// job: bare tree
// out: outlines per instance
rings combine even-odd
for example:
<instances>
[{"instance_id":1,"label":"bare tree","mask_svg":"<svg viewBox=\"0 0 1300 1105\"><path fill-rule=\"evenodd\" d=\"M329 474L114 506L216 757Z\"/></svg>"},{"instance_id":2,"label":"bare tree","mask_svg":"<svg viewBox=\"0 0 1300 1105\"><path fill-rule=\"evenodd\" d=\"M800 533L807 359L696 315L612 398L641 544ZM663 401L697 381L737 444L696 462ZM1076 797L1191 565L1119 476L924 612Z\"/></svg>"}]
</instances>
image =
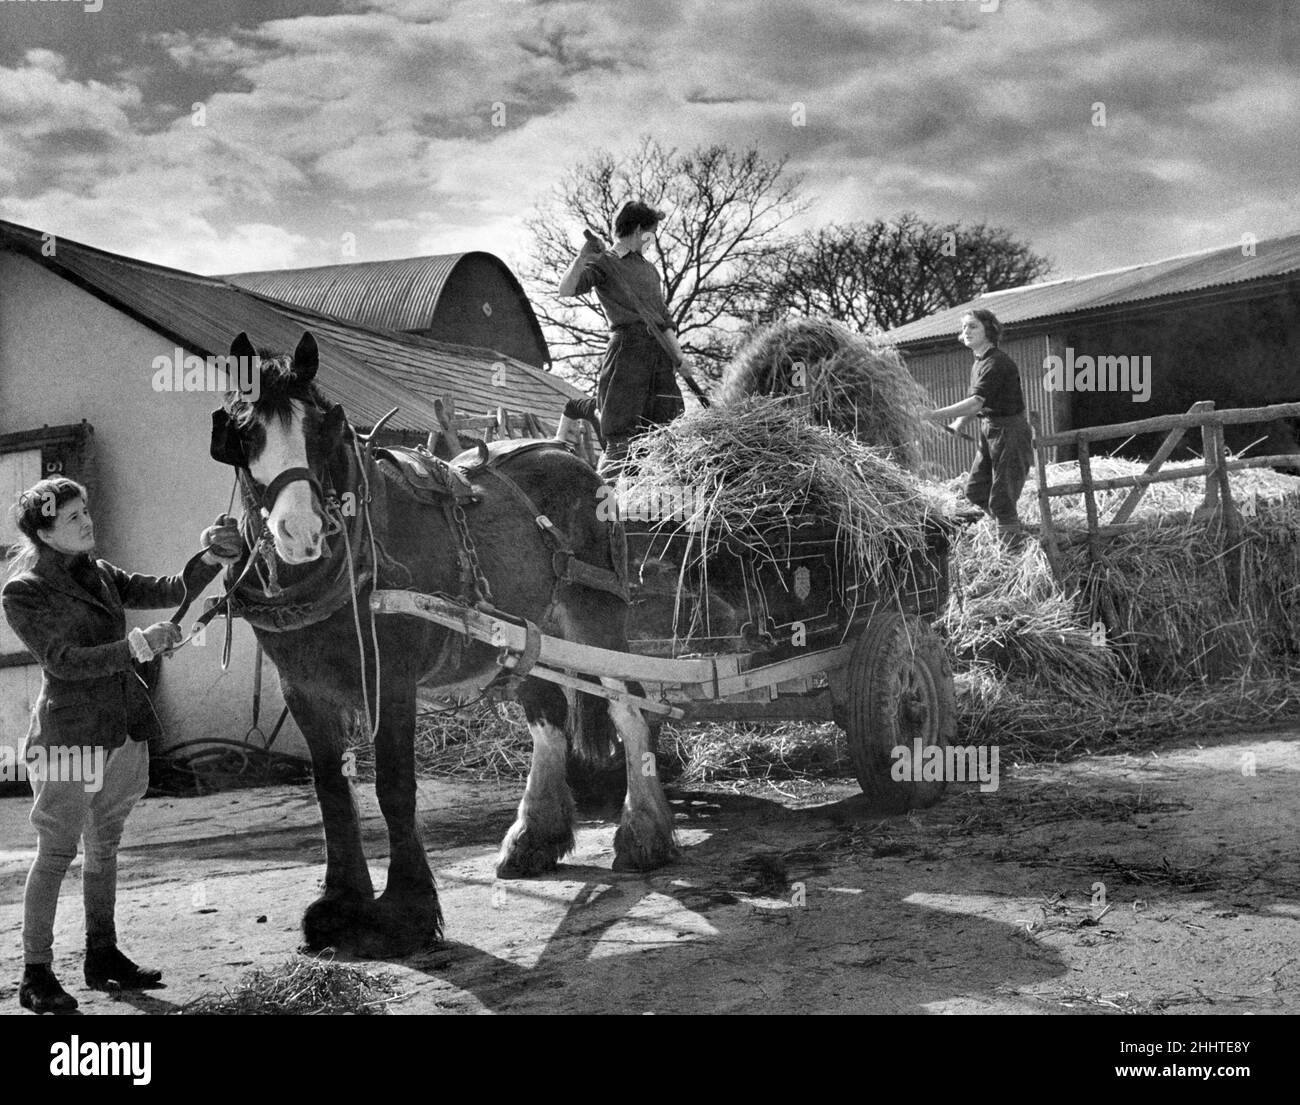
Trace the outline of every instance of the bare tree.
<instances>
[{"instance_id":1,"label":"bare tree","mask_svg":"<svg viewBox=\"0 0 1300 1105\"><path fill-rule=\"evenodd\" d=\"M645 136L633 150L620 154L602 150L573 168L532 215L533 242L520 272L545 330L557 370L581 383L594 380L608 328L593 294L581 301L560 301L555 290L582 243L582 228L589 227L610 241L615 214L628 199L639 199L668 213L657 234L658 247L648 259L658 264L669 310L677 324L679 341L700 376L716 376L729 348L729 336L744 326L757 295L756 274L783 244L779 229L806 206L796 197L800 179L785 171L785 159L765 160L754 147L740 152L718 144L681 153Z\"/></svg>"},{"instance_id":2,"label":"bare tree","mask_svg":"<svg viewBox=\"0 0 1300 1105\"><path fill-rule=\"evenodd\" d=\"M882 220L825 227L796 238L783 255L768 257L762 273L756 273L760 288L749 315L755 323L792 315L825 315L864 329L875 327L887 330L967 301L980 294L1033 282L1051 273L1051 263L1000 228L929 223L909 212L890 222Z\"/></svg>"}]
</instances>

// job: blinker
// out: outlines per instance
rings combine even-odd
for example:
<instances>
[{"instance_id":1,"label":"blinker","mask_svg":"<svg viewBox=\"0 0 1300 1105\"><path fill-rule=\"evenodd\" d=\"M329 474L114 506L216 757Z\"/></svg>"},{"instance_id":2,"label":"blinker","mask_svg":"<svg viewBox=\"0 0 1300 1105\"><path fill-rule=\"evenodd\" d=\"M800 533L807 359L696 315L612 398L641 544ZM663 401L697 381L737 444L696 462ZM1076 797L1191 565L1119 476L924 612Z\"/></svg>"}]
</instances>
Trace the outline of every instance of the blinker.
<instances>
[{"instance_id":1,"label":"blinker","mask_svg":"<svg viewBox=\"0 0 1300 1105\"><path fill-rule=\"evenodd\" d=\"M230 415L223 407L212 412L212 429L210 441L210 455L215 461L238 468L249 468L249 459L246 448Z\"/></svg>"}]
</instances>

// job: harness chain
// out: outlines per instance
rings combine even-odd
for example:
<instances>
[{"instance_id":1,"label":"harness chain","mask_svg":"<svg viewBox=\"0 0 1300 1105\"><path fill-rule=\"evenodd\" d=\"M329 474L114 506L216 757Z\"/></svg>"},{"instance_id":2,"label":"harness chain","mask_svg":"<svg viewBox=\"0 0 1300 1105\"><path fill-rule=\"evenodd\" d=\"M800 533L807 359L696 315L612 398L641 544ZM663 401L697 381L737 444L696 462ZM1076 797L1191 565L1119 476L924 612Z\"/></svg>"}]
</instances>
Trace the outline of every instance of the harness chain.
<instances>
[{"instance_id":1,"label":"harness chain","mask_svg":"<svg viewBox=\"0 0 1300 1105\"><path fill-rule=\"evenodd\" d=\"M279 582L274 542L247 470L239 470L236 480L245 505L246 540L250 560L224 596L228 615L223 670L228 659L233 616L240 615L256 628L278 632L295 630L323 621L351 599L361 667L363 703L373 742L381 720L382 668L375 615L370 611L371 643L375 669L375 709L372 721L364 658L365 643L360 621L359 592L369 583L378 588L382 575L404 587L412 585L411 569L388 553L375 529L371 513L372 494L369 469L375 463L368 440L363 450L354 433L349 441L359 480L361 508L354 517L356 546L339 497L331 482L327 492L318 485L324 515L332 527L324 537L342 536L345 555L323 595L319 593L319 574L283 588ZM582 562L560 532L517 483L493 464L483 465L526 511L556 551L551 564L556 579L608 591L628 601L626 575ZM482 567L464 509L456 496L450 496L450 505L444 500L444 515L449 515L462 573L463 601L495 610L492 587ZM256 570L266 602L239 595L251 566ZM440 666L464 640L459 634L449 633L437 661ZM312 590L318 593L308 601L296 601L283 596ZM611 553L618 535L611 534Z\"/></svg>"},{"instance_id":2,"label":"harness chain","mask_svg":"<svg viewBox=\"0 0 1300 1105\"><path fill-rule=\"evenodd\" d=\"M482 569L475 544L469 529L467 518L463 509L459 502L453 499L451 510L460 539L472 576L472 584L477 593L476 598L489 603L495 603L489 582Z\"/></svg>"}]
</instances>

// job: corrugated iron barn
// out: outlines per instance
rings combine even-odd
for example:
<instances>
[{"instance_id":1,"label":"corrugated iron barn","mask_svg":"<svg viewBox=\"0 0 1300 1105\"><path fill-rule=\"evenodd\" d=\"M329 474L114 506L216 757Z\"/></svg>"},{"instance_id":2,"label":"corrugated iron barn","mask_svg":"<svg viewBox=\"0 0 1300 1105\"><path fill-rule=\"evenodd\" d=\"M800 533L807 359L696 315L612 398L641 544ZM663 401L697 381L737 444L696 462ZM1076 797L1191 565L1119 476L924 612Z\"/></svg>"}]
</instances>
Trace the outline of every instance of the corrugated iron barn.
<instances>
[{"instance_id":1,"label":"corrugated iron barn","mask_svg":"<svg viewBox=\"0 0 1300 1105\"><path fill-rule=\"evenodd\" d=\"M566 400L581 393L558 377L495 348L474 348L340 320L209 277L152 265L0 220L0 490L5 505L44 474L65 473L90 486L99 555L131 571L162 575L177 571L197 548L198 534L231 502L232 473L208 458L209 415L221 399L211 391L158 390L158 361L225 354L234 335L244 329L259 347L290 350L308 328L317 338L322 358L318 384L365 430L394 406L400 410L389 426L420 441L437 422L433 399L449 395L458 413L488 415L503 406L516 415L533 415L549 433ZM221 672L219 642L183 649L163 664L156 700L169 745L203 737L242 738L252 723L252 691L257 654L251 630L237 620L231 669ZM0 740L14 747L22 739L41 674L0 617ZM282 708L279 689L268 664L259 720L267 732ZM302 750L291 720L277 747ZM6 510L0 523L0 547L16 541ZM159 616L152 611L130 611L131 624L147 625Z\"/></svg>"},{"instance_id":2,"label":"corrugated iron barn","mask_svg":"<svg viewBox=\"0 0 1300 1105\"><path fill-rule=\"evenodd\" d=\"M1052 281L991 293L891 331L887 336L902 351L914 376L942 406L966 396L972 355L956 341L961 316L974 306L990 309L1005 326L1001 347L1019 364L1027 405L1041 417L1045 432L1128 421L1187 410L1195 400L1212 400L1220 408L1300 401L1300 234L1206 251L1082 277ZM1226 443L1234 451L1274 454L1298 451L1294 422L1227 426ZM927 441L927 457L941 475L953 476L970 466L970 446L958 441ZM1120 449L1123 455L1145 459L1153 454L1163 434L1137 436ZM1143 400L1134 385L1148 368L1149 397ZM1073 390L1048 390L1047 372L1060 365L1055 383ZM1099 389L1105 382L1122 383L1126 371L1129 386ZM1182 453L1200 444L1188 435Z\"/></svg>"},{"instance_id":3,"label":"corrugated iron barn","mask_svg":"<svg viewBox=\"0 0 1300 1105\"><path fill-rule=\"evenodd\" d=\"M233 274L224 278L239 286L320 313L382 330L406 332L445 342L493 350L539 368L549 363L549 352L543 333L521 285L507 266L492 254L477 251L384 261L341 264L303 269Z\"/></svg>"}]
</instances>

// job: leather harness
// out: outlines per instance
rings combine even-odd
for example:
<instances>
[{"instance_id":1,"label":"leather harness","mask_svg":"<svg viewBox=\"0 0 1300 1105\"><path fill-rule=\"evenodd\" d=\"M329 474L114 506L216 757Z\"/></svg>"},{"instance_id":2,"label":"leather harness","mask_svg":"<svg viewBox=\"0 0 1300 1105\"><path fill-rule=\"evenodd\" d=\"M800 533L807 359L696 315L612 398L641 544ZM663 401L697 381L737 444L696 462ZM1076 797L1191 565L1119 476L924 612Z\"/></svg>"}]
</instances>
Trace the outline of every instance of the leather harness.
<instances>
[{"instance_id":1,"label":"leather harness","mask_svg":"<svg viewBox=\"0 0 1300 1105\"><path fill-rule=\"evenodd\" d=\"M522 439L505 440L465 452L447 463L421 447L358 447L348 434L347 491L341 496L327 477L324 487L312 474L298 468L278 476L260 496L247 470L240 469L239 480L245 503L244 534L251 556L262 555L267 571L257 571L261 582L238 582L230 593L231 612L256 627L275 632L292 631L323 621L347 603L368 580L378 587L410 587L411 570L386 552L388 486L399 486L418 501L441 509L454 539L461 571L460 600L521 624L528 630L528 645L513 669L520 676L535 662L541 639L535 625L492 608L491 587L478 565L477 551L464 512L484 499L484 476L495 481L533 520L552 552L551 562L556 581L607 592L629 602L625 537L618 521L608 522L613 571L580 560L563 534L502 468L513 458L538 448L568 448L555 441ZM306 478L331 523L329 553L320 570L285 587L279 586L269 536L261 525L261 508L287 481ZM369 503L357 501L381 488L383 524L372 530L374 556L365 530ZM450 659L451 641L440 660ZM352 557L337 555L344 545ZM464 645L459 634L450 635L457 644ZM347 509L350 493L355 509ZM235 564L228 572L237 576Z\"/></svg>"}]
</instances>

